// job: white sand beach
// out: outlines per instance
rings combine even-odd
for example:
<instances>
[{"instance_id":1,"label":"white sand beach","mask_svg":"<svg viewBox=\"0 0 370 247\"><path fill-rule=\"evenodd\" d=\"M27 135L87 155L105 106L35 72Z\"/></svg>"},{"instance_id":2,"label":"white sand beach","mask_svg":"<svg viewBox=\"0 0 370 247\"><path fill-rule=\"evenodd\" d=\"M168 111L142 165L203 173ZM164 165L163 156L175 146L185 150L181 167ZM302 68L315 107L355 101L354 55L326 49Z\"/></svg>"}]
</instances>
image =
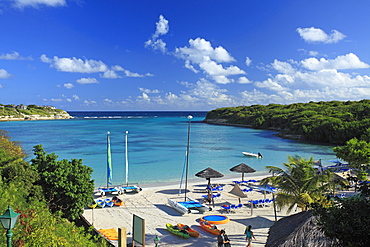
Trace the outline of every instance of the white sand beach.
<instances>
[{"instance_id":1,"label":"white sand beach","mask_svg":"<svg viewBox=\"0 0 370 247\"><path fill-rule=\"evenodd\" d=\"M265 246L267 239L269 229L275 220L273 204L271 202L270 206L254 208L251 211L248 201L258 199L264 199L265 195L262 191L254 190L251 192L247 192L248 198L242 198L240 202L247 206L230 213L221 211L221 206L227 204L239 204L239 198L229 193L233 187L232 180L241 180L241 175L232 178L214 179L211 180L212 184L216 183L224 186L221 198L216 200L214 209L204 214L196 213L182 215L167 204L167 198L173 198L178 196L179 185L169 185L144 188L140 193L126 194L118 196L124 201L125 205L120 207L105 208L99 209L86 209L83 215L97 230L104 229L125 227L128 233L132 233L132 228L133 214L145 219L146 231L146 246L155 246L153 239L157 234L160 239L159 246L198 246L202 247L213 246L217 246L216 241L216 235L207 232L200 227L199 222L200 217L210 214L221 214L225 215L231 219L229 223L218 225L219 230L224 228L230 239L233 246L246 246L245 238L243 234L246 226L251 225L257 240L253 241L253 247ZM174 225L181 223L188 225L200 233L199 238L195 238L183 239L168 232L166 228L166 223L170 223ZM188 190L187 195L194 199L202 199L202 195L205 195L206 181L204 178L204 182L197 182L188 185ZM245 176L244 180L254 179L259 180L264 177L249 174ZM286 210L277 211L277 218L278 220L286 215ZM131 243L131 235L127 235L127 243ZM251 188L256 188L258 184L250 185ZM272 194L267 194L266 198L272 198ZM117 240L111 242L118 246ZM241 188L247 188L244 184ZM138 244L134 246L142 246Z\"/></svg>"}]
</instances>

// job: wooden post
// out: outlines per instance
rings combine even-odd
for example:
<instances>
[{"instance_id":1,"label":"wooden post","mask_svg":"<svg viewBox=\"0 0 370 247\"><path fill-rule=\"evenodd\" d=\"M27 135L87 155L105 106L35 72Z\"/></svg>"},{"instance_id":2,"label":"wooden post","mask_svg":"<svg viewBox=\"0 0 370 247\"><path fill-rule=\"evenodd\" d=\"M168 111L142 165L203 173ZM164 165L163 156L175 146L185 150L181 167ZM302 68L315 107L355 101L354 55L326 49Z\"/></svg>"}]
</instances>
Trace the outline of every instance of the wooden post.
<instances>
[{"instance_id":1,"label":"wooden post","mask_svg":"<svg viewBox=\"0 0 370 247\"><path fill-rule=\"evenodd\" d=\"M122 227L120 228L118 228L118 247L127 247L127 243L126 228Z\"/></svg>"}]
</instances>

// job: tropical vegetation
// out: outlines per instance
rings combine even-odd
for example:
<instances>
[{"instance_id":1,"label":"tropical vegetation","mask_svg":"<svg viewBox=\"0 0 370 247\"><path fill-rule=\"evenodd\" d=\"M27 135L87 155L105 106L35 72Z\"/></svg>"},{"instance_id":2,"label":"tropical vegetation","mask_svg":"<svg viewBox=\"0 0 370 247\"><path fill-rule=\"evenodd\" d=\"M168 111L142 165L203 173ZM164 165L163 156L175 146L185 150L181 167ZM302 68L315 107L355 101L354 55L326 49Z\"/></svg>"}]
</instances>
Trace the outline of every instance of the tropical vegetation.
<instances>
[{"instance_id":1,"label":"tropical vegetation","mask_svg":"<svg viewBox=\"0 0 370 247\"><path fill-rule=\"evenodd\" d=\"M282 136L310 141L321 142L336 144L343 144L353 138L361 139L361 136L365 135L369 136L370 130L370 100L362 100L360 101L349 101L343 102L339 101L299 103L284 105L277 104L244 106L220 108L208 112L204 122L208 123L227 124L238 125L260 129L270 129L279 131Z\"/></svg>"},{"instance_id":2,"label":"tropical vegetation","mask_svg":"<svg viewBox=\"0 0 370 247\"><path fill-rule=\"evenodd\" d=\"M1 215L7 208L9 204L14 211L20 214L18 222L13 230L13 246L107 246L103 239L92 236L86 233L85 229L77 227L74 222L82 212L81 210L91 198L93 191L91 176L91 168L82 165L80 160L65 161L67 160L57 161L55 154L47 154L43 149L41 145L35 146L34 151L36 156L30 164L25 159L26 156L18 143L10 141L5 131L0 131L0 198L1 198L0 211ZM0 234L0 243L6 243L6 238L5 234Z\"/></svg>"},{"instance_id":3,"label":"tropical vegetation","mask_svg":"<svg viewBox=\"0 0 370 247\"><path fill-rule=\"evenodd\" d=\"M303 211L305 211L312 208L312 204L315 203L324 206L330 205L331 201L327 197L328 194L333 194L333 188L338 187L338 186L343 188L347 183L342 180L336 179L334 173L329 170L318 173L318 169L314 165L313 158L305 159L299 156L288 156L288 162L283 164L284 168L272 166L265 166L273 176L265 178L260 182L263 184L270 184L279 188L278 192L275 199L277 206L281 208L285 206L288 206L287 212L289 213L296 207Z\"/></svg>"}]
</instances>

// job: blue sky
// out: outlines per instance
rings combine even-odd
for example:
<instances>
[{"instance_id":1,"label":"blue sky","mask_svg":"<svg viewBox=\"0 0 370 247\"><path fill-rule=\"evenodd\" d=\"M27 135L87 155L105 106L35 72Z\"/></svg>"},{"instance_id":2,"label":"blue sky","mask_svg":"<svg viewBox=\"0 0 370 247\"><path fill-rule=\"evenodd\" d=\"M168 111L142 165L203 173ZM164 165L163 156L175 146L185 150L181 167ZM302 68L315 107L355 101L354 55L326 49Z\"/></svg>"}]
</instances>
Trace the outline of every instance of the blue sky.
<instances>
[{"instance_id":1,"label":"blue sky","mask_svg":"<svg viewBox=\"0 0 370 247\"><path fill-rule=\"evenodd\" d=\"M210 110L221 107L272 103L287 104L299 102L341 100L339 101L370 99L370 2L364 0L355 2L338 0L308 1L245 0L241 1L179 0L108 0L100 1L74 0L0 0L0 104L52 105L67 110Z\"/></svg>"}]
</instances>

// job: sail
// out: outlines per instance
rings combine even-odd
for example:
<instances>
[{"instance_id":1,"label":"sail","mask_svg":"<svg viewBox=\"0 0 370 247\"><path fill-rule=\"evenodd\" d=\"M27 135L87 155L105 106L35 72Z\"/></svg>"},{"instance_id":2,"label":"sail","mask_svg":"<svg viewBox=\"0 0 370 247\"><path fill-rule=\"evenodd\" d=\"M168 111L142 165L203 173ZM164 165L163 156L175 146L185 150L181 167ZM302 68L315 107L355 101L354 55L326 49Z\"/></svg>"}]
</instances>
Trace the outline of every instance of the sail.
<instances>
[{"instance_id":1,"label":"sail","mask_svg":"<svg viewBox=\"0 0 370 247\"><path fill-rule=\"evenodd\" d=\"M111 150L110 145L110 132L107 132L107 186L108 188L108 184L112 184L112 173L113 175L112 166Z\"/></svg>"}]
</instances>

